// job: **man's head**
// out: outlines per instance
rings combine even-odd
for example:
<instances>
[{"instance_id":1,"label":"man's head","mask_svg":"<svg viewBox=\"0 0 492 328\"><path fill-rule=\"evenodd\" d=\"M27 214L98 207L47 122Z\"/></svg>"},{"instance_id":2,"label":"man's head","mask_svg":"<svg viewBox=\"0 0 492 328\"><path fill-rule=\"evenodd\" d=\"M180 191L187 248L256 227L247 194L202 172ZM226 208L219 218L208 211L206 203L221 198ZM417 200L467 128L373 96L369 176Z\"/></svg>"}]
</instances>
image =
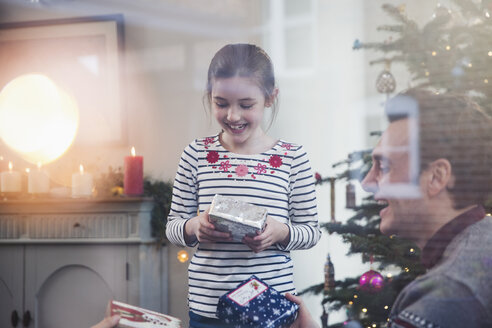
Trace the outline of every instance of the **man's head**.
<instances>
[{"instance_id":1,"label":"man's head","mask_svg":"<svg viewBox=\"0 0 492 328\"><path fill-rule=\"evenodd\" d=\"M374 192L376 199L389 204L381 213L381 231L386 234L398 234L415 240L417 235L426 233L422 230L440 223L424 220L436 220L435 214L462 210L473 205L482 204L491 191L492 181L492 120L474 103L464 97L450 94L438 95L422 89L411 89L395 97L388 102L387 113L390 123L373 152L373 166L363 182L365 188ZM412 196L400 192L395 186L407 186L413 184L418 192Z\"/></svg>"}]
</instances>

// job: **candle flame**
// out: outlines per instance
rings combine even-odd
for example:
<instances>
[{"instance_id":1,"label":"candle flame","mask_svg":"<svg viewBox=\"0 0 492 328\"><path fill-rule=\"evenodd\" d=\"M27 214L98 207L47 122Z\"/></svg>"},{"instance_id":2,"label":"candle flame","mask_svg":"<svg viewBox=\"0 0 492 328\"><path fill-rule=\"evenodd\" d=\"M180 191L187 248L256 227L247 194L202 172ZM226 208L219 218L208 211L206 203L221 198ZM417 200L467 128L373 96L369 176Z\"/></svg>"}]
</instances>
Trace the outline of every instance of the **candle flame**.
<instances>
[{"instance_id":1,"label":"candle flame","mask_svg":"<svg viewBox=\"0 0 492 328\"><path fill-rule=\"evenodd\" d=\"M9 166L9 171L12 171L13 167L13 165L11 161L9 161L8 168Z\"/></svg>"},{"instance_id":2,"label":"candle flame","mask_svg":"<svg viewBox=\"0 0 492 328\"><path fill-rule=\"evenodd\" d=\"M79 169L81 174L85 173L84 172L84 169L82 164L81 163Z\"/></svg>"},{"instance_id":3,"label":"candle flame","mask_svg":"<svg viewBox=\"0 0 492 328\"><path fill-rule=\"evenodd\" d=\"M131 154L134 158L136 156L135 147L132 147L131 150Z\"/></svg>"}]
</instances>

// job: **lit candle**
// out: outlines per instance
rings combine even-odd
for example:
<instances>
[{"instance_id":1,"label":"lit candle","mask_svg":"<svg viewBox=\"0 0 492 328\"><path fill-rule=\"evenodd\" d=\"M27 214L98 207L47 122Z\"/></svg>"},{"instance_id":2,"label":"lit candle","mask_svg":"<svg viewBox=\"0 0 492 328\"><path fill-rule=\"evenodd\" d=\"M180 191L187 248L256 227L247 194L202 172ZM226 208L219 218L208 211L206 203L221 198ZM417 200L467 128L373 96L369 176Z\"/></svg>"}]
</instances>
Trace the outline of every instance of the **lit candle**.
<instances>
[{"instance_id":1,"label":"lit candle","mask_svg":"<svg viewBox=\"0 0 492 328\"><path fill-rule=\"evenodd\" d=\"M126 156L124 159L124 192L126 195L137 196L143 194L143 156L136 156L134 147L132 147L131 152L131 156Z\"/></svg>"},{"instance_id":2,"label":"lit candle","mask_svg":"<svg viewBox=\"0 0 492 328\"><path fill-rule=\"evenodd\" d=\"M0 156L0 172L6 171L8 169L8 165L7 161L5 161L3 156Z\"/></svg>"},{"instance_id":3,"label":"lit candle","mask_svg":"<svg viewBox=\"0 0 492 328\"><path fill-rule=\"evenodd\" d=\"M19 193L21 190L21 176L20 172L14 171L13 172L13 167L12 162L9 162L8 166L9 170L1 173L1 192L8 193Z\"/></svg>"},{"instance_id":4,"label":"lit candle","mask_svg":"<svg viewBox=\"0 0 492 328\"><path fill-rule=\"evenodd\" d=\"M38 170L33 170L28 172L28 193L33 194L43 194L49 192L49 178L48 174L41 169L41 163L38 162Z\"/></svg>"},{"instance_id":5,"label":"lit candle","mask_svg":"<svg viewBox=\"0 0 492 328\"><path fill-rule=\"evenodd\" d=\"M93 183L93 179L91 174L84 172L84 169L82 165L79 166L79 172L72 174L72 197L88 197L92 195Z\"/></svg>"}]
</instances>

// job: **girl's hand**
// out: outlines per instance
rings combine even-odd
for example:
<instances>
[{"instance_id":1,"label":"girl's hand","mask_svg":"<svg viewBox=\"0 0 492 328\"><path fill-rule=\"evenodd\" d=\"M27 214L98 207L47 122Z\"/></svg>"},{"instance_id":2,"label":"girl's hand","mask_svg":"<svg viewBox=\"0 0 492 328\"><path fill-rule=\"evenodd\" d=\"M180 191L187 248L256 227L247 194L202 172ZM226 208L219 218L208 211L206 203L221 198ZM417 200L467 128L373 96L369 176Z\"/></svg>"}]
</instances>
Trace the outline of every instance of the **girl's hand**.
<instances>
[{"instance_id":1,"label":"girl's hand","mask_svg":"<svg viewBox=\"0 0 492 328\"><path fill-rule=\"evenodd\" d=\"M290 239L290 235L289 228L285 224L281 223L270 217L267 217L266 224L265 228L263 232L254 237L245 236L242 241L256 253L260 252L264 250L274 244L279 243L284 246L286 246Z\"/></svg>"},{"instance_id":2,"label":"girl's hand","mask_svg":"<svg viewBox=\"0 0 492 328\"><path fill-rule=\"evenodd\" d=\"M223 232L216 230L213 224L209 220L209 214L208 216L209 208L207 210L201 213L197 216L189 220L185 225L185 239L187 244L190 244L196 240L202 243L214 243L220 241L231 241L232 239L230 233Z\"/></svg>"}]
</instances>

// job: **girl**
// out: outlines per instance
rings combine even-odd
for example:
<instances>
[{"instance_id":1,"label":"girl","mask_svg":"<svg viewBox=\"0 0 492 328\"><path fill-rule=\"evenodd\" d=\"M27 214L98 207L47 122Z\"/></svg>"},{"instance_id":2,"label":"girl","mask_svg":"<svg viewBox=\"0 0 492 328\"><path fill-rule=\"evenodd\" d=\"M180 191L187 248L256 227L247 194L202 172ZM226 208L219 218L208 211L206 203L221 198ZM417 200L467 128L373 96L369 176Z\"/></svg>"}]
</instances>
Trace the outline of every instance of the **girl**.
<instances>
[{"instance_id":1,"label":"girl","mask_svg":"<svg viewBox=\"0 0 492 328\"><path fill-rule=\"evenodd\" d=\"M212 113L223 130L216 135L195 140L185 148L180 161L174 184L172 203L165 234L172 243L183 246L198 246L189 266L189 291L190 327L219 327L227 325L218 321L215 315L218 298L244 280L254 274L282 293L295 293L293 282L293 265L289 254L291 250L312 248L318 241L321 234L318 223L314 180L307 156L302 146L281 140L276 140L266 134L261 125L266 107L275 107L278 90L275 86L273 66L269 57L260 47L248 44L229 44L218 51L213 58L209 67L206 95ZM217 231L209 221L208 209L215 194L233 197L269 209L266 227L262 233L254 237L246 237L240 242L233 242L229 233Z\"/></svg>"}]
</instances>

